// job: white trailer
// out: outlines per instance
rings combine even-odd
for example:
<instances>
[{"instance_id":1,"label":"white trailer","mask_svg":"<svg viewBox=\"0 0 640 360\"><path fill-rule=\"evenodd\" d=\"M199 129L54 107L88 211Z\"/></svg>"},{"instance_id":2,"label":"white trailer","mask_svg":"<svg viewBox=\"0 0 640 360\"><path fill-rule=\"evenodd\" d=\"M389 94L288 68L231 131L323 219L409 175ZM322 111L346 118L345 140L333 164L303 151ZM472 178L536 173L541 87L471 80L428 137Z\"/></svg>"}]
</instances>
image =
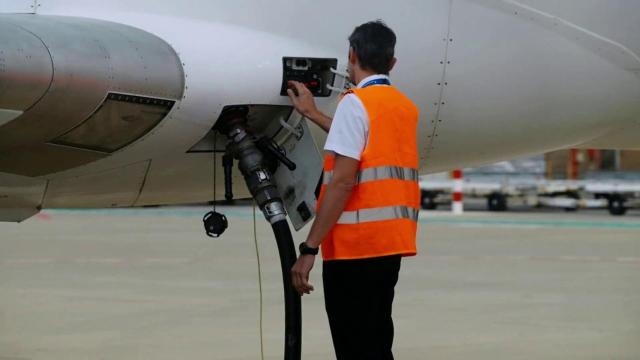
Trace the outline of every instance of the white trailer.
<instances>
[{"instance_id":1,"label":"white trailer","mask_svg":"<svg viewBox=\"0 0 640 360\"><path fill-rule=\"evenodd\" d=\"M527 204L531 203L531 198L535 196L537 189L537 180L528 178L504 177L497 179L465 178L463 184L463 193L465 197L472 198L486 198L487 204L487 208L491 211L505 211L508 207L508 198L521 198ZM451 191L454 181L447 179L425 177L420 183L421 191L421 203L423 209L435 209L438 205L450 203L451 199Z\"/></svg>"},{"instance_id":2,"label":"white trailer","mask_svg":"<svg viewBox=\"0 0 640 360\"><path fill-rule=\"evenodd\" d=\"M609 212L613 215L623 215L631 208L640 208L640 182L622 181L607 181L605 182L593 182L585 184L584 191L592 196L596 199L602 199L606 201Z\"/></svg>"},{"instance_id":3,"label":"white trailer","mask_svg":"<svg viewBox=\"0 0 640 360\"><path fill-rule=\"evenodd\" d=\"M631 181L573 180L548 180L532 177L503 177L488 179L469 177L464 179L463 193L466 198L485 198L487 202L487 210L492 211L506 211L510 200L518 200L522 203L530 206L560 208L570 211L574 211L582 208L607 208L612 215L624 215L629 208L640 208L640 183ZM438 205L450 203L453 181L449 179L426 177L420 182L421 192L421 203L423 209L435 209Z\"/></svg>"}]
</instances>

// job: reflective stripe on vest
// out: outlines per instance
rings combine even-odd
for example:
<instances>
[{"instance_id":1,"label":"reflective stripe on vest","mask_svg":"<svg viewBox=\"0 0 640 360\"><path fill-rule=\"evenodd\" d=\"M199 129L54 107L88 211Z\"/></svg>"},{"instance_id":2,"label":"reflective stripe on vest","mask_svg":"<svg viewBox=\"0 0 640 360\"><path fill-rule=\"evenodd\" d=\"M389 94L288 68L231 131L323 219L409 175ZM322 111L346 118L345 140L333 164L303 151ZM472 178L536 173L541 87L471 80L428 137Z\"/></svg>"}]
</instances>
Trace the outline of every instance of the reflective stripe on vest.
<instances>
[{"instance_id":1,"label":"reflective stripe on vest","mask_svg":"<svg viewBox=\"0 0 640 360\"><path fill-rule=\"evenodd\" d=\"M418 172L416 169L393 166L382 166L380 167L367 168L358 172L357 177L357 184L363 183L368 181L392 179L412 181L418 182ZM327 185L330 181L333 175L333 171L328 171L324 173L323 181L323 185Z\"/></svg>"},{"instance_id":2,"label":"reflective stripe on vest","mask_svg":"<svg viewBox=\"0 0 640 360\"><path fill-rule=\"evenodd\" d=\"M417 222L419 210L405 206L390 206L388 207L362 209L355 211L344 211L341 215L336 224L356 224L375 221L402 219L409 219Z\"/></svg>"}]
</instances>

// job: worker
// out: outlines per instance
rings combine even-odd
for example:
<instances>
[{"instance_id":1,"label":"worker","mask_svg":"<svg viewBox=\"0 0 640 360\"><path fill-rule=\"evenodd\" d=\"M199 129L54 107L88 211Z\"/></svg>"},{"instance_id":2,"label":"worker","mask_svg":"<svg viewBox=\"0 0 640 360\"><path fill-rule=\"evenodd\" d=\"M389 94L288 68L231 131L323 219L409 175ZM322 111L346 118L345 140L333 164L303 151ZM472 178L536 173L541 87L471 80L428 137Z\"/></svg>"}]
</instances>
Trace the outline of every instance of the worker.
<instances>
[{"instance_id":1,"label":"worker","mask_svg":"<svg viewBox=\"0 0 640 360\"><path fill-rule=\"evenodd\" d=\"M341 359L393 359L392 348L394 329L392 318L392 305L402 257L416 255L416 232L419 203L417 134L418 116L417 106L390 83L389 73L396 62L394 55L396 36L381 20L358 25L349 38L348 76L351 82L358 85L343 96L332 119L318 110L311 93L301 82L291 82L288 94L296 110L328 132L325 148L323 181L318 202L317 214L306 241L300 244L300 255L291 271L293 285L300 295L308 294L315 289L309 282L309 274L321 245L323 261L323 281L325 302L336 358Z\"/></svg>"}]
</instances>

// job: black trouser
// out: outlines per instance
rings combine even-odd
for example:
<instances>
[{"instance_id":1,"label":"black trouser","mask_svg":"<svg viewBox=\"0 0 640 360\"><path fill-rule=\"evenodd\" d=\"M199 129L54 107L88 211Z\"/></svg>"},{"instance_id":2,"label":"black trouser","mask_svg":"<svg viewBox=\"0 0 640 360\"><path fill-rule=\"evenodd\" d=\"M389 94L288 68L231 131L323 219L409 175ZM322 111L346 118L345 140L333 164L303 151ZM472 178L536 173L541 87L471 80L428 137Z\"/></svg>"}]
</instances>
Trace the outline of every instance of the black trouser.
<instances>
[{"instance_id":1,"label":"black trouser","mask_svg":"<svg viewBox=\"0 0 640 360\"><path fill-rule=\"evenodd\" d=\"M328 316L335 352L338 360L393 360L392 348L394 329L392 318L392 306L394 295L394 288L397 283L401 260L400 255L352 260L332 260L323 262L323 281L326 311Z\"/></svg>"}]
</instances>

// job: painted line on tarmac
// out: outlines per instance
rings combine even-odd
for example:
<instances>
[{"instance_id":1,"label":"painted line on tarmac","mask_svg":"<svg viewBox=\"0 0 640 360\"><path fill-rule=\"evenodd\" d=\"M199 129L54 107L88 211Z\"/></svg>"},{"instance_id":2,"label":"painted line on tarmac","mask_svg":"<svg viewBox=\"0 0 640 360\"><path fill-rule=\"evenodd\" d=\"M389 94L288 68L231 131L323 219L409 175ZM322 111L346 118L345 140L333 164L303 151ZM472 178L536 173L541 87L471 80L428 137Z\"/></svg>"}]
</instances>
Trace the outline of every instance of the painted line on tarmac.
<instances>
[{"instance_id":1,"label":"painted line on tarmac","mask_svg":"<svg viewBox=\"0 0 640 360\"><path fill-rule=\"evenodd\" d=\"M108 264L115 264L124 262L124 259L120 258L80 258L72 260L76 263L89 263Z\"/></svg>"},{"instance_id":2,"label":"painted line on tarmac","mask_svg":"<svg viewBox=\"0 0 640 360\"><path fill-rule=\"evenodd\" d=\"M444 224L468 226L494 226L517 227L542 228L599 228L608 229L612 228L619 229L640 229L640 222L621 222L599 221L600 222L568 220L564 221L558 220L528 220L474 219L433 218L420 218L420 223L431 224Z\"/></svg>"},{"instance_id":3,"label":"painted line on tarmac","mask_svg":"<svg viewBox=\"0 0 640 360\"><path fill-rule=\"evenodd\" d=\"M52 258L18 258L14 259L4 259L3 262L9 264L47 264L52 263L56 260Z\"/></svg>"},{"instance_id":4,"label":"painted line on tarmac","mask_svg":"<svg viewBox=\"0 0 640 360\"><path fill-rule=\"evenodd\" d=\"M621 221L565 220L523 219L519 220L497 219L471 219L463 217L436 216L430 217L422 212L418 222L425 224L442 224L458 226L487 226L498 227L496 226L527 228L576 228L599 229L640 229L640 221ZM51 218L56 214L82 214L114 216L139 217L165 217L188 218L200 218L212 208L143 208L83 209L49 209L46 214ZM252 219L252 212L251 207L224 207L218 206L217 210L229 217L244 219Z\"/></svg>"},{"instance_id":5,"label":"painted line on tarmac","mask_svg":"<svg viewBox=\"0 0 640 360\"><path fill-rule=\"evenodd\" d=\"M640 257L616 257L584 256L538 256L534 255L530 256L503 256L481 255L432 255L426 255L427 259L440 260L467 261L531 261L535 262L539 261L544 262L588 262L609 263L613 262L618 263L640 264Z\"/></svg>"},{"instance_id":6,"label":"painted line on tarmac","mask_svg":"<svg viewBox=\"0 0 640 360\"><path fill-rule=\"evenodd\" d=\"M80 258L67 259L43 258L22 258L4 259L0 260L0 263L5 264L24 264L28 265L39 264L49 264L53 263L62 264L134 264L182 264L193 263L200 260L197 258L179 257L171 258L170 257L164 258L123 258L107 257L103 258L93 257L82 257Z\"/></svg>"},{"instance_id":7,"label":"painted line on tarmac","mask_svg":"<svg viewBox=\"0 0 640 360\"><path fill-rule=\"evenodd\" d=\"M18 258L1 260L0 264L15 265L59 264L73 264L126 265L149 265L160 264L169 265L192 264L203 262L209 263L210 259L193 257L139 258L120 258L106 257L104 258L83 258L65 259L43 258ZM547 256L531 255L527 256L517 255L496 256L494 255L425 255L428 260L455 261L526 261L575 262L608 263L640 264L640 257L613 257L591 256Z\"/></svg>"},{"instance_id":8,"label":"painted line on tarmac","mask_svg":"<svg viewBox=\"0 0 640 360\"><path fill-rule=\"evenodd\" d=\"M178 264L182 264L189 263L194 261L194 259L190 258L146 258L141 260L143 261L141 262L150 263L161 263Z\"/></svg>"},{"instance_id":9,"label":"painted line on tarmac","mask_svg":"<svg viewBox=\"0 0 640 360\"><path fill-rule=\"evenodd\" d=\"M123 216L150 217L166 217L189 218L202 218L204 214L212 210L212 207L203 208L142 208L115 208L93 209L49 209L45 211L50 216L58 214L78 214L114 216L119 217ZM217 206L217 211L223 213L228 217L236 217L246 219L251 219L253 215L250 207L243 209Z\"/></svg>"}]
</instances>

